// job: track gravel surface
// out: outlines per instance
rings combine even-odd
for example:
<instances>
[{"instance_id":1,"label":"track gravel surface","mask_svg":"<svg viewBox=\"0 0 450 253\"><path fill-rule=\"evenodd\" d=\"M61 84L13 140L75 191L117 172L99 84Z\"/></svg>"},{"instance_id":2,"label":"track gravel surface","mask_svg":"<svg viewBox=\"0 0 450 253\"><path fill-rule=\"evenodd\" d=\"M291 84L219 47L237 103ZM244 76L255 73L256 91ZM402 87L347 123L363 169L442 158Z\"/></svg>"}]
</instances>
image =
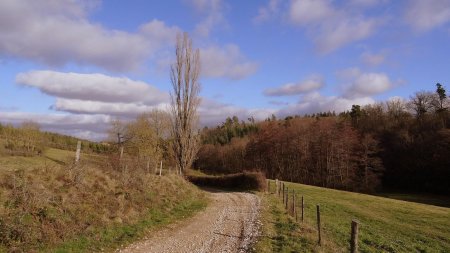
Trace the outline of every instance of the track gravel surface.
<instances>
[{"instance_id":1,"label":"track gravel surface","mask_svg":"<svg viewBox=\"0 0 450 253\"><path fill-rule=\"evenodd\" d=\"M259 197L254 194L238 192L211 192L211 202L206 209L190 219L172 225L151 235L143 240L117 251L121 253L147 253L154 252L156 253L199 252L211 253L216 252L247 252L253 241L258 236L260 225L259 217L260 201Z\"/></svg>"}]
</instances>

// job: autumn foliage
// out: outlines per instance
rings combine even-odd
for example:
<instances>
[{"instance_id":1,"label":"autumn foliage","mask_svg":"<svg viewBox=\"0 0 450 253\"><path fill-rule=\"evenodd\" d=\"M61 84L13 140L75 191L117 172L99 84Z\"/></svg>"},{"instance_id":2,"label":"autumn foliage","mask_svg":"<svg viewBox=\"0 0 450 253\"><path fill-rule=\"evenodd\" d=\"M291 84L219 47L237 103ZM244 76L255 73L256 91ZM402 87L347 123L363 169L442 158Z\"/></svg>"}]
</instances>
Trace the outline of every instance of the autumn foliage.
<instances>
[{"instance_id":1,"label":"autumn foliage","mask_svg":"<svg viewBox=\"0 0 450 253\"><path fill-rule=\"evenodd\" d=\"M364 106L354 105L351 110L338 115L329 112L310 115L287 117L283 119L269 118L262 122L256 123L252 120L238 122L237 117L229 118L216 128L204 129L202 133L203 144L199 152L195 167L211 173L238 173L251 168L261 171L269 178L353 191L371 192L383 189L406 191L431 192L443 194L450 193L448 181L450 177L450 115L448 111L448 104L443 87L439 84L437 92L418 92L412 96L409 101L395 100Z\"/></svg>"}]
</instances>

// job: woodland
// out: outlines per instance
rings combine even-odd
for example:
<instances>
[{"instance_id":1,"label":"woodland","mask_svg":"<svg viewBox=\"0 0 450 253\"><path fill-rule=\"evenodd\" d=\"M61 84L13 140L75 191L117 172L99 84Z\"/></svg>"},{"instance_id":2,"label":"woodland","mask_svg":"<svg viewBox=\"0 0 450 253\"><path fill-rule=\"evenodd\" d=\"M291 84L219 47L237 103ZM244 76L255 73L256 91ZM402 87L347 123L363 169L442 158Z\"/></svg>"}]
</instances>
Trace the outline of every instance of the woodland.
<instances>
[{"instance_id":1,"label":"woodland","mask_svg":"<svg viewBox=\"0 0 450 253\"><path fill-rule=\"evenodd\" d=\"M194 166L199 169L208 173L221 174L235 173L243 171L262 171L269 178L325 187L362 192L397 191L410 192L424 192L440 194L450 194L450 162L450 115L448 111L448 102L445 89L441 84L437 84L434 92L423 91L417 92L406 101L395 99L380 103L363 106L353 105L350 111L340 113L326 112L312 114L288 116L278 120L274 115L262 122L257 122L252 118L240 120L235 116L227 119L217 127L203 129L201 133L202 143Z\"/></svg>"}]
</instances>

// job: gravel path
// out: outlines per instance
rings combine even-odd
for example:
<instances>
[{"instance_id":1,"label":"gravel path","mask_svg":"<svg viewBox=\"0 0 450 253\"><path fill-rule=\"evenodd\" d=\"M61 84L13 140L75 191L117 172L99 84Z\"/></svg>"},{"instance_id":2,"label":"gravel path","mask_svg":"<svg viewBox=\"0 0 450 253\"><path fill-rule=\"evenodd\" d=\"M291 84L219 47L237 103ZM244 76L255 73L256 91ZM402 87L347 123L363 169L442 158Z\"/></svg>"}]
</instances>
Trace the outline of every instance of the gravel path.
<instances>
[{"instance_id":1,"label":"gravel path","mask_svg":"<svg viewBox=\"0 0 450 253\"><path fill-rule=\"evenodd\" d=\"M260 204L260 200L258 196L249 193L231 192L216 192L211 194L212 201L205 210L186 221L176 224L157 232L143 241L133 244L126 248L118 251L121 253L142 253L153 252L157 253L194 252L247 252L251 244L258 234L260 223L258 219Z\"/></svg>"}]
</instances>

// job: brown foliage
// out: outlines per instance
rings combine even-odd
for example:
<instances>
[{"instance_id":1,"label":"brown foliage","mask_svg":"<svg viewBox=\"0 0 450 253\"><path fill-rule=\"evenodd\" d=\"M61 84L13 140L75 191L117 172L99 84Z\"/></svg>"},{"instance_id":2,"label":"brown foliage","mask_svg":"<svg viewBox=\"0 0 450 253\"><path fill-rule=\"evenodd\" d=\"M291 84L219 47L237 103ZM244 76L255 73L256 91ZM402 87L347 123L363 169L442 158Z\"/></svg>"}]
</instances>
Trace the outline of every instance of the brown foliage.
<instances>
[{"instance_id":1,"label":"brown foliage","mask_svg":"<svg viewBox=\"0 0 450 253\"><path fill-rule=\"evenodd\" d=\"M379 174L374 170L380 163L378 159L372 155L378 152L377 142L369 136L361 144L359 134L349 123L336 117L328 117L326 118L295 118L278 121L267 121L259 124L259 131L248 138L233 138L229 144L223 145L205 145L201 148L196 165L200 170L218 173L234 173L251 168L264 172L269 178L286 180L290 181L341 189L365 191L371 191L379 185Z\"/></svg>"},{"instance_id":2,"label":"brown foliage","mask_svg":"<svg viewBox=\"0 0 450 253\"><path fill-rule=\"evenodd\" d=\"M260 172L245 172L239 173L226 175L222 176L187 176L188 180L194 184L203 187L208 187L228 189L237 190L257 190L261 191L265 190L266 186L266 179L264 175Z\"/></svg>"}]
</instances>

